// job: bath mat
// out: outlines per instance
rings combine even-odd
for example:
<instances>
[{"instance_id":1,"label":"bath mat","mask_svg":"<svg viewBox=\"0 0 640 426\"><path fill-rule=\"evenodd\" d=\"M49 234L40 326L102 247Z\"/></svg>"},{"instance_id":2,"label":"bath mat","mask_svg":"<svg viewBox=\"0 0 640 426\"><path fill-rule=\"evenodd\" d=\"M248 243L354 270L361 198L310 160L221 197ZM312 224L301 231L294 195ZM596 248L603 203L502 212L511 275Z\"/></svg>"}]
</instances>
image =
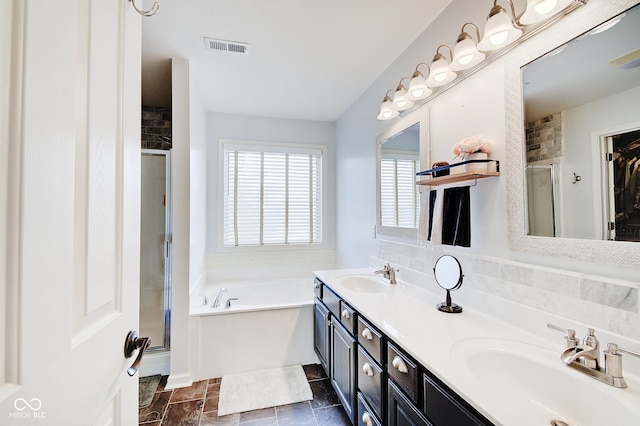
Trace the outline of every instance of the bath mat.
<instances>
[{"instance_id":1,"label":"bath mat","mask_svg":"<svg viewBox=\"0 0 640 426\"><path fill-rule=\"evenodd\" d=\"M148 407L151 403L154 395L158 387L162 375L155 375L153 376L143 377L139 379L139 408L144 408Z\"/></svg>"},{"instance_id":2,"label":"bath mat","mask_svg":"<svg viewBox=\"0 0 640 426\"><path fill-rule=\"evenodd\" d=\"M219 416L305 401L313 399L313 395L302 366L297 365L285 367L261 370L245 373L226 375L222 377L219 397L218 412Z\"/></svg>"}]
</instances>

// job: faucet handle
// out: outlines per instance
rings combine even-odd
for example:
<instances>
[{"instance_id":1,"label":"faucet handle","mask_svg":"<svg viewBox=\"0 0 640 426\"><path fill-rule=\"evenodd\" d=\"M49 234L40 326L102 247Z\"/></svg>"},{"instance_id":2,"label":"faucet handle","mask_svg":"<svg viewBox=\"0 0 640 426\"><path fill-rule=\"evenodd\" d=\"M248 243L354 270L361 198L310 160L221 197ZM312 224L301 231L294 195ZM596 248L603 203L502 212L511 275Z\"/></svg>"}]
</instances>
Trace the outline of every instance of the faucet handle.
<instances>
[{"instance_id":1,"label":"faucet handle","mask_svg":"<svg viewBox=\"0 0 640 426\"><path fill-rule=\"evenodd\" d=\"M640 353L621 348L616 343L608 343L607 348L604 352L605 360L605 373L612 377L615 387L628 387L623 377L622 366L622 353L640 358Z\"/></svg>"},{"instance_id":2,"label":"faucet handle","mask_svg":"<svg viewBox=\"0 0 640 426\"><path fill-rule=\"evenodd\" d=\"M572 329L565 329L561 327L555 325L551 323L548 323L547 326L549 328L566 334L565 338L566 340L567 348L571 348L578 345L578 340L576 337L576 331ZM590 330L593 331L593 329Z\"/></svg>"},{"instance_id":3,"label":"faucet handle","mask_svg":"<svg viewBox=\"0 0 640 426\"><path fill-rule=\"evenodd\" d=\"M613 343L608 343L607 346L608 352L612 354L613 355L617 355L618 351L624 354L631 355L640 358L640 353L629 350L622 348L620 348L617 344Z\"/></svg>"}]
</instances>

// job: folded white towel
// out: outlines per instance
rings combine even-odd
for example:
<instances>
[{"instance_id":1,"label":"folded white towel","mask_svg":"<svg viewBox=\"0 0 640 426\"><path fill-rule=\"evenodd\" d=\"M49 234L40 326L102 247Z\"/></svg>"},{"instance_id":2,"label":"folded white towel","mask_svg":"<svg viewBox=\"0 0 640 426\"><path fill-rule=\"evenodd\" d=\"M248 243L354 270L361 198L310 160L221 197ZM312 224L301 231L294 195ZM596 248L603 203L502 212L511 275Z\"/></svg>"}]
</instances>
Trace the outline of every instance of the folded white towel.
<instances>
[{"instance_id":1,"label":"folded white towel","mask_svg":"<svg viewBox=\"0 0 640 426\"><path fill-rule=\"evenodd\" d=\"M418 239L419 243L424 243L428 241L429 217L430 191L423 190L420 194L420 214L418 226Z\"/></svg>"},{"instance_id":2,"label":"folded white towel","mask_svg":"<svg viewBox=\"0 0 640 426\"><path fill-rule=\"evenodd\" d=\"M443 212L444 202L444 188L441 186L439 186L436 191L436 198L434 206L432 223L431 242L435 245L441 245L442 241Z\"/></svg>"}]
</instances>

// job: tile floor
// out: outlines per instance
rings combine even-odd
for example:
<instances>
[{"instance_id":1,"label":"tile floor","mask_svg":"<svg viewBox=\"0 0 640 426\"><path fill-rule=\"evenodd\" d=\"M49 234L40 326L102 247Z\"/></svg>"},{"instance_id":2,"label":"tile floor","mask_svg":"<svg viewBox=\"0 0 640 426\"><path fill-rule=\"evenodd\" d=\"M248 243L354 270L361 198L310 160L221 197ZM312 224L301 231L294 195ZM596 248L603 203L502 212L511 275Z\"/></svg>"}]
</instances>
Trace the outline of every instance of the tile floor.
<instances>
[{"instance_id":1,"label":"tile floor","mask_svg":"<svg viewBox=\"0 0 640 426\"><path fill-rule=\"evenodd\" d=\"M205 380L193 383L192 387L169 390L164 390L166 375L161 381L149 407L139 410L139 425L150 426L211 426L215 425L278 426L346 426L350 423L325 373L320 365L312 364L303 367L313 393L313 400L305 402L222 416L217 416L217 409L221 378Z\"/></svg>"}]
</instances>

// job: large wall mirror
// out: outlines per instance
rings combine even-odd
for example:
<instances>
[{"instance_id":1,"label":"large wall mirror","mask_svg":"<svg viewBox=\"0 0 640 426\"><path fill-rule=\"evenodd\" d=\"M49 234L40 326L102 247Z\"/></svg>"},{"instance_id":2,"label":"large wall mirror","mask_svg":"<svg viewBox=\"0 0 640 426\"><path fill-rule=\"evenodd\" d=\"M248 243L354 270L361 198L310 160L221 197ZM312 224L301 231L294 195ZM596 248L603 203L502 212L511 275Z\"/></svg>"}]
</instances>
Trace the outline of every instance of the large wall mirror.
<instances>
[{"instance_id":1,"label":"large wall mirror","mask_svg":"<svg viewBox=\"0 0 640 426\"><path fill-rule=\"evenodd\" d=\"M427 168L428 160L428 126L426 107L413 114L404 118L379 136L377 141L377 234L382 238L398 239L413 242L417 242L417 231L420 214L420 188L416 183L416 173Z\"/></svg>"},{"instance_id":2,"label":"large wall mirror","mask_svg":"<svg viewBox=\"0 0 640 426\"><path fill-rule=\"evenodd\" d=\"M535 39L539 43L525 51L520 49L507 64L506 74L507 149L512 164L507 164L508 179L510 243L516 250L618 264L637 264L640 252L640 127L640 6L637 1L609 1L593 9L588 6Z\"/></svg>"}]
</instances>

